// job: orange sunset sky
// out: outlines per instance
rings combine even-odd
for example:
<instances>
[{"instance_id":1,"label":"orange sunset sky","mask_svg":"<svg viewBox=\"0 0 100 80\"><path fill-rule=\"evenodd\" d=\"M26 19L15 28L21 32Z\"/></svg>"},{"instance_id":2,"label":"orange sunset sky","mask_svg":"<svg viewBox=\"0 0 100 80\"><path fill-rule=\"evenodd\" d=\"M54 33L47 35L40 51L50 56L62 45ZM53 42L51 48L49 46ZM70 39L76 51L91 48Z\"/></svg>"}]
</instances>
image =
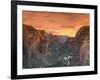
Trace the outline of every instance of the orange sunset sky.
<instances>
[{"instance_id":1,"label":"orange sunset sky","mask_svg":"<svg viewBox=\"0 0 100 80\"><path fill-rule=\"evenodd\" d=\"M37 29L44 30L48 33L51 33L55 35L64 35L72 37L74 37L76 33L79 29L81 27L85 25L89 25L90 23L89 16L90 18L89 14L81 13L68 13L52 12L44 12L28 11L24 11L23 10L22 15L23 24L30 25Z\"/></svg>"}]
</instances>

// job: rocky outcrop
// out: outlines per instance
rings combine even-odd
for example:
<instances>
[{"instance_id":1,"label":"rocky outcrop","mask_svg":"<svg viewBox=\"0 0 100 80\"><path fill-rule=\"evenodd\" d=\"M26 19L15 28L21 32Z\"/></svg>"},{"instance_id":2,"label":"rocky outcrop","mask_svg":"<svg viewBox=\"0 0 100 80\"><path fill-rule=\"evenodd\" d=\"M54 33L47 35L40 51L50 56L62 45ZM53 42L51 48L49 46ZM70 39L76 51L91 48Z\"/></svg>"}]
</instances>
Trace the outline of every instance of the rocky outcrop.
<instances>
[{"instance_id":1,"label":"rocky outcrop","mask_svg":"<svg viewBox=\"0 0 100 80\"><path fill-rule=\"evenodd\" d=\"M73 66L88 65L89 65L89 26L84 26L80 28L76 34L76 36L71 38L72 37L69 37L65 45L66 49L66 50L70 51L68 52L71 57L72 55L72 59L70 63L72 63L69 65Z\"/></svg>"},{"instance_id":2,"label":"rocky outcrop","mask_svg":"<svg viewBox=\"0 0 100 80\"><path fill-rule=\"evenodd\" d=\"M23 25L23 57L24 55L23 60L23 67L38 67L45 66L50 63L46 60L46 56L50 55L49 44L49 38L47 33L43 30L36 30L34 27L26 25Z\"/></svg>"},{"instance_id":3,"label":"rocky outcrop","mask_svg":"<svg viewBox=\"0 0 100 80\"><path fill-rule=\"evenodd\" d=\"M79 43L80 48L79 55L79 59L80 63L79 61L80 65L89 65L89 61L90 57L89 59L90 54L89 51L90 53L89 48L90 47L89 44L90 43L89 40L90 42L89 37L89 26L86 26L82 27L79 31L76 36L77 40Z\"/></svg>"}]
</instances>

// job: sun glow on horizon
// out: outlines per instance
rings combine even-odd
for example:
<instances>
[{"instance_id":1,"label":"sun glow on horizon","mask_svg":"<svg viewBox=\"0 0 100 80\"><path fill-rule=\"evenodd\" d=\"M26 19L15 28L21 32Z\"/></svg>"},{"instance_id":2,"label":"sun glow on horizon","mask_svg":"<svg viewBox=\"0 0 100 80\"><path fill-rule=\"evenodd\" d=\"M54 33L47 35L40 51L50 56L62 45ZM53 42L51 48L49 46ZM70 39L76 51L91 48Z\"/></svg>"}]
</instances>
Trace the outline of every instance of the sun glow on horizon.
<instances>
[{"instance_id":1,"label":"sun glow on horizon","mask_svg":"<svg viewBox=\"0 0 100 80\"><path fill-rule=\"evenodd\" d=\"M44 12L28 11L23 11L22 15L23 23L27 25L31 25L35 28L40 30L44 30L48 33L52 33L54 35L63 35L72 37L76 37L75 36L77 32L82 26L89 25L90 21L89 16L90 18L89 14L81 13L68 13L52 12Z\"/></svg>"}]
</instances>

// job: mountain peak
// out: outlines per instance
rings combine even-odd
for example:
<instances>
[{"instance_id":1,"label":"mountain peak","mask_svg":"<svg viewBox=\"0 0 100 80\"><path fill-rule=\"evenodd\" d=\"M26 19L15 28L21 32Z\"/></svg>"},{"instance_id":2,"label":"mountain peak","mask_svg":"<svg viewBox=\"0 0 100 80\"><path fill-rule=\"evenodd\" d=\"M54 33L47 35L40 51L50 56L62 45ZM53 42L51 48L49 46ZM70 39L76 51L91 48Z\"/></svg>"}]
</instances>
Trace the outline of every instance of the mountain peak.
<instances>
[{"instance_id":1,"label":"mountain peak","mask_svg":"<svg viewBox=\"0 0 100 80\"><path fill-rule=\"evenodd\" d=\"M82 27L78 30L78 31L76 35L76 37L80 37L78 36L89 34L89 26L84 26Z\"/></svg>"}]
</instances>

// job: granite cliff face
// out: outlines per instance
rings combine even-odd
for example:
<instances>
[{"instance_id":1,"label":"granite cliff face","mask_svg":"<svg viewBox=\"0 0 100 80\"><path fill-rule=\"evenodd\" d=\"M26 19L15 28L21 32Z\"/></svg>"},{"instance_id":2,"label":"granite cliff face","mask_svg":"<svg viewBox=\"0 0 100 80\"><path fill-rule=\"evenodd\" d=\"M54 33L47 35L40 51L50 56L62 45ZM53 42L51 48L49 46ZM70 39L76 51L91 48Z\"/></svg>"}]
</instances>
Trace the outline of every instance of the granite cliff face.
<instances>
[{"instance_id":1,"label":"granite cliff face","mask_svg":"<svg viewBox=\"0 0 100 80\"><path fill-rule=\"evenodd\" d=\"M49 34L47 33L43 30L38 30L33 27L34 26L23 25L23 68L31 68L48 67L57 67L70 66L74 66L89 65L89 27L85 26L84 26L81 28L80 28L75 37L62 36Z\"/></svg>"},{"instance_id":2,"label":"granite cliff face","mask_svg":"<svg viewBox=\"0 0 100 80\"><path fill-rule=\"evenodd\" d=\"M89 26L83 26L83 27L79 29L79 30L74 38L69 38L66 45L69 50L70 50L71 54L72 58L73 56L72 60L73 58L72 63L71 65L76 66L85 65L89 65Z\"/></svg>"},{"instance_id":3,"label":"granite cliff face","mask_svg":"<svg viewBox=\"0 0 100 80\"><path fill-rule=\"evenodd\" d=\"M90 46L89 45L90 41L89 43L89 26L85 26L81 28L78 32L76 36L77 40L77 42L79 42L80 49L79 54L79 59L80 63L79 61L80 65L89 65L89 58L90 60L89 55L90 57L89 51L90 53L89 48Z\"/></svg>"},{"instance_id":4,"label":"granite cliff face","mask_svg":"<svg viewBox=\"0 0 100 80\"><path fill-rule=\"evenodd\" d=\"M45 31L41 30L36 30L34 27L26 25L23 25L23 57L24 55L23 60L23 67L30 67L28 68L32 67L36 67L45 66L49 63L48 62L46 59L46 56L50 55L49 44L49 39L48 35ZM37 65L37 62L41 62L39 63Z\"/></svg>"}]
</instances>

